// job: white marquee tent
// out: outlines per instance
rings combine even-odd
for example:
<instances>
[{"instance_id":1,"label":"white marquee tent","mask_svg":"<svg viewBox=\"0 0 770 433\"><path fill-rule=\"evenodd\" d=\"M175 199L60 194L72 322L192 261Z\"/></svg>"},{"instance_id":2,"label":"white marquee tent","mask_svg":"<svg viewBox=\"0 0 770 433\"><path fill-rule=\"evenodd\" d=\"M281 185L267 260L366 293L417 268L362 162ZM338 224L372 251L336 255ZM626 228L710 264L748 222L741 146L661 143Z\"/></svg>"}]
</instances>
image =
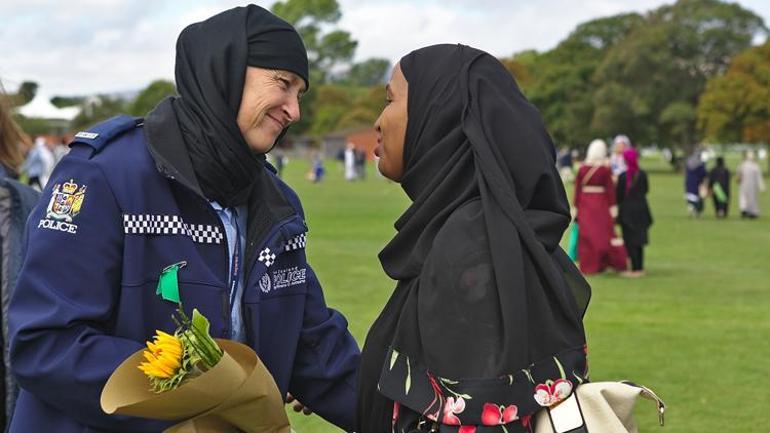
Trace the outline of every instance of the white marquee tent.
<instances>
[{"instance_id":1,"label":"white marquee tent","mask_svg":"<svg viewBox=\"0 0 770 433\"><path fill-rule=\"evenodd\" d=\"M38 92L31 101L17 109L18 113L28 118L34 118L54 120L63 120L70 121L80 113L81 107L69 107L59 108L52 104L49 97Z\"/></svg>"}]
</instances>

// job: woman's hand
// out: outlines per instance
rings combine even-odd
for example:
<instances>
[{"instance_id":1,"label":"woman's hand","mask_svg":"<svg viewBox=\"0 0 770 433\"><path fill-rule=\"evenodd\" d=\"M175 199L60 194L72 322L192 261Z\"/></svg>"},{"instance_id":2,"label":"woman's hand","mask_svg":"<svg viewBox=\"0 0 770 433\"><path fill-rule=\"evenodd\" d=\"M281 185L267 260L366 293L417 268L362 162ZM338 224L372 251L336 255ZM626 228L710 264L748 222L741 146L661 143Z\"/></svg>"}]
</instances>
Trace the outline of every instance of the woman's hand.
<instances>
[{"instance_id":1,"label":"woman's hand","mask_svg":"<svg viewBox=\"0 0 770 433\"><path fill-rule=\"evenodd\" d=\"M295 412L301 412L306 415L312 414L312 410L305 406L300 402L293 397L290 393L287 393L286 398L286 404L294 403L292 407Z\"/></svg>"}]
</instances>

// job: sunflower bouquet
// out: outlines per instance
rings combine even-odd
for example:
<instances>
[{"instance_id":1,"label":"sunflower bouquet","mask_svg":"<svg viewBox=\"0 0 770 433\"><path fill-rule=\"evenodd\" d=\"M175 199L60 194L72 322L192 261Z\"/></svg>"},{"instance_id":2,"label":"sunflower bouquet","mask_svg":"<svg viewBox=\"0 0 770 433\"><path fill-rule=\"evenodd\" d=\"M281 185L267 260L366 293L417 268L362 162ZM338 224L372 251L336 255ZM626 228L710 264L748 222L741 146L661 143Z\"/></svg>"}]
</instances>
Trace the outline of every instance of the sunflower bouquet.
<instances>
[{"instance_id":1,"label":"sunflower bouquet","mask_svg":"<svg viewBox=\"0 0 770 433\"><path fill-rule=\"evenodd\" d=\"M146 348L136 352L119 365L110 377L102 390L101 405L104 412L161 420L176 421L163 433L287 433L291 431L284 407L283 399L272 376L253 350L247 346L230 340L215 339L210 336L208 319L195 308L188 318L178 297L178 286L174 275L171 294L164 292L161 298L178 303L178 307L173 317L178 328L171 334L157 329L152 341L146 343ZM162 274L157 293L161 293Z\"/></svg>"},{"instance_id":2,"label":"sunflower bouquet","mask_svg":"<svg viewBox=\"0 0 770 433\"><path fill-rule=\"evenodd\" d=\"M196 377L214 367L222 359L223 352L209 334L209 322L197 309L193 310L192 319L188 318L180 306L174 319L178 326L177 330L173 335L157 330L153 342L146 342L147 348L143 353L144 361L138 367L148 378L154 391L158 393L177 388L184 380Z\"/></svg>"}]
</instances>

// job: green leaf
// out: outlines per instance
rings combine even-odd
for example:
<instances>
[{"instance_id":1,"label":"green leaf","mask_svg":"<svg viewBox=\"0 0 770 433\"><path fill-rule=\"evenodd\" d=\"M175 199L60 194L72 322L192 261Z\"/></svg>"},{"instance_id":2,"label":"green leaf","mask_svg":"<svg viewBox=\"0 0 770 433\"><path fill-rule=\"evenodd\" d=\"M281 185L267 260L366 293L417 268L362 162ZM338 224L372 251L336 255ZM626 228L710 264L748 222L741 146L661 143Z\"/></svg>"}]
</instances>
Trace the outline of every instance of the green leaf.
<instances>
[{"instance_id":1,"label":"green leaf","mask_svg":"<svg viewBox=\"0 0 770 433\"><path fill-rule=\"evenodd\" d=\"M535 382L532 376L530 371L527 369L522 369L521 371L525 374L530 382L534 384Z\"/></svg>"},{"instance_id":2,"label":"green leaf","mask_svg":"<svg viewBox=\"0 0 770 433\"><path fill-rule=\"evenodd\" d=\"M405 394L408 394L411 387L411 375L409 359L407 358L406 363L407 361L407 375L405 383Z\"/></svg>"},{"instance_id":3,"label":"green leaf","mask_svg":"<svg viewBox=\"0 0 770 433\"><path fill-rule=\"evenodd\" d=\"M205 335L209 335L210 324L209 320L196 309L193 309L192 318L192 326L202 334Z\"/></svg>"},{"instance_id":4,"label":"green leaf","mask_svg":"<svg viewBox=\"0 0 770 433\"><path fill-rule=\"evenodd\" d=\"M390 364L389 369L392 370L396 361L398 356L398 352L397 352L394 350L393 349L391 356Z\"/></svg>"},{"instance_id":5,"label":"green leaf","mask_svg":"<svg viewBox=\"0 0 770 433\"><path fill-rule=\"evenodd\" d=\"M566 375L563 367L559 361L556 357L553 357L554 360L560 372L561 378L566 380Z\"/></svg>"},{"instance_id":6,"label":"green leaf","mask_svg":"<svg viewBox=\"0 0 770 433\"><path fill-rule=\"evenodd\" d=\"M584 379L582 378L573 371L573 375L576 379L578 382L578 384L582 384L584 383Z\"/></svg>"}]
</instances>

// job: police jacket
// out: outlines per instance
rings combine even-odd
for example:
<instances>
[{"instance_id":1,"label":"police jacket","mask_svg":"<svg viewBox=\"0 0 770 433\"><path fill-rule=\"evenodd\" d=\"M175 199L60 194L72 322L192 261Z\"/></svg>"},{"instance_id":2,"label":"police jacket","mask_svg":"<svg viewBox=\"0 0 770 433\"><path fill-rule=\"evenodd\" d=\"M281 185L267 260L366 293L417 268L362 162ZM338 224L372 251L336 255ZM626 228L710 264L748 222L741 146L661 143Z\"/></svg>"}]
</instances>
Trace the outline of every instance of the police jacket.
<instances>
[{"instance_id":1,"label":"police jacket","mask_svg":"<svg viewBox=\"0 0 770 433\"><path fill-rule=\"evenodd\" d=\"M217 339L231 336L228 288L229 262L226 233L218 216L199 190L180 135L152 126L156 124L121 115L76 136L69 153L56 168L27 224L28 249L10 309L10 351L12 370L21 387L10 432L94 433L99 432L161 432L169 423L103 414L99 401L102 387L115 368L153 336L156 330L172 331L176 328L171 316L177 306L155 295L159 275L165 267L183 261L187 263L178 273L181 300L188 315L195 307L211 320L211 334ZM290 392L319 415L349 432L354 426L355 382L359 351L342 315L326 306L319 282L305 257L306 227L298 197L267 168L249 197L242 307L248 345L254 349L268 368L282 393ZM156 109L150 116L172 116L174 111ZM161 148L152 143L167 140Z\"/></svg>"}]
</instances>

